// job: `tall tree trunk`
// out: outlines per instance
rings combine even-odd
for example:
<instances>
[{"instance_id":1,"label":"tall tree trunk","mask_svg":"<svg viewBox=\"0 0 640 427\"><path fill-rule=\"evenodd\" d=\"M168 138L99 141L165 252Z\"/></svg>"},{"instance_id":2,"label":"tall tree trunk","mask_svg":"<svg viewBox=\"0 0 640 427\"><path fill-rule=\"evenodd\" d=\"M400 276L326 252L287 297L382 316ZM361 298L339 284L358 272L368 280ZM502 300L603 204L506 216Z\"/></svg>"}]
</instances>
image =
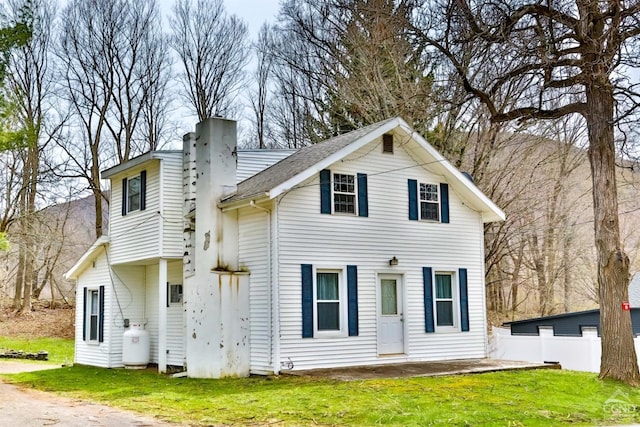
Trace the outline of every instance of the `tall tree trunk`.
<instances>
[{"instance_id":1,"label":"tall tree trunk","mask_svg":"<svg viewBox=\"0 0 640 427\"><path fill-rule=\"evenodd\" d=\"M634 385L640 385L640 376L633 338L630 311L621 310L621 303L628 300L629 260L622 248L620 238L617 195L613 120L614 112L612 87L607 79L594 78L586 88L587 109L586 118L590 143L588 154L590 162L593 183L594 221L595 244L597 249L597 265L600 305L600 319L602 354L600 372L600 377L618 379Z\"/></svg>"},{"instance_id":2,"label":"tall tree trunk","mask_svg":"<svg viewBox=\"0 0 640 427\"><path fill-rule=\"evenodd\" d=\"M18 252L18 266L16 275L15 286L15 290L13 302L13 309L16 311L20 310L22 306L22 292L24 277L25 253L25 246L23 241L21 240L18 245L19 245Z\"/></svg>"}]
</instances>

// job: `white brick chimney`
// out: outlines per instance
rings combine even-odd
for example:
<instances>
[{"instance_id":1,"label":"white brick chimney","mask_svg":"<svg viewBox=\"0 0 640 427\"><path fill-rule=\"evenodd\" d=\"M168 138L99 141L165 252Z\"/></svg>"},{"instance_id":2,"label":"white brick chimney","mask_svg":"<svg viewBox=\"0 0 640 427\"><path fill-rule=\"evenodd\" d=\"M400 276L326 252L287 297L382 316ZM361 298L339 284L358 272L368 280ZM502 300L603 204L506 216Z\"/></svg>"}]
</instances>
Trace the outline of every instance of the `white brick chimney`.
<instances>
[{"instance_id":1,"label":"white brick chimney","mask_svg":"<svg viewBox=\"0 0 640 427\"><path fill-rule=\"evenodd\" d=\"M183 139L185 211L192 212L195 205L195 227L185 232L185 257L185 308L187 316L186 356L187 372L190 377L211 378L230 376L244 376L249 374L249 275L245 272L238 272L238 234L237 211L224 212L216 206L222 198L236 191L237 151L236 121L219 118L209 118L197 125L195 134L187 134Z\"/></svg>"}]
</instances>

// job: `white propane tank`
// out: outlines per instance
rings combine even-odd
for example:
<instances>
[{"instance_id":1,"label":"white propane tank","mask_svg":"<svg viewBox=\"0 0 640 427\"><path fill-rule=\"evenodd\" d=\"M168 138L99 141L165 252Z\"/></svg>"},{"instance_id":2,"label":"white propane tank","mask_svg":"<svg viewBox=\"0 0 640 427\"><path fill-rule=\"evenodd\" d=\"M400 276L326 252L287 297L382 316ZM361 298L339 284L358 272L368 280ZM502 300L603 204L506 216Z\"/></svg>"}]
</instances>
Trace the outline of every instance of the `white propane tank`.
<instances>
[{"instance_id":1,"label":"white propane tank","mask_svg":"<svg viewBox=\"0 0 640 427\"><path fill-rule=\"evenodd\" d=\"M149 333L142 328L141 324L137 323L132 323L129 329L124 332L123 337L123 364L126 369L145 369L149 363L150 355L150 342Z\"/></svg>"}]
</instances>

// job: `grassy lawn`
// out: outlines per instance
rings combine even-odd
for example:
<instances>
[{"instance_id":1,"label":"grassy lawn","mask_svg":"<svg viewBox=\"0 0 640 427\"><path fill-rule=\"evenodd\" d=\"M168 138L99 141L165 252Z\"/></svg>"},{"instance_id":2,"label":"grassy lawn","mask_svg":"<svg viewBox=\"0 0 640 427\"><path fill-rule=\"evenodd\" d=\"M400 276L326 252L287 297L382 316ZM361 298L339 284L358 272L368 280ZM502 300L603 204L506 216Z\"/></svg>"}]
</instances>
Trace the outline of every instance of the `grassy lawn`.
<instances>
[{"instance_id":1,"label":"grassy lawn","mask_svg":"<svg viewBox=\"0 0 640 427\"><path fill-rule=\"evenodd\" d=\"M266 424L289 425L348 425L357 426L382 425L393 426L462 425L531 426L616 424L640 421L640 391L611 381L599 381L594 374L554 370L504 372L448 377L375 380L346 382L294 377L205 380L170 378L146 371L111 370L79 366L60 369L6 376L4 380L73 397L84 398L153 415L170 421L201 425L262 425ZM624 403L614 408L606 400L616 398Z\"/></svg>"},{"instance_id":2,"label":"grassy lawn","mask_svg":"<svg viewBox=\"0 0 640 427\"><path fill-rule=\"evenodd\" d=\"M73 363L74 357L74 339L52 338L27 338L5 337L0 337L0 351L7 350L11 350L22 351L32 353L36 353L41 350L49 352L49 360L46 362L40 362L28 361L35 363L48 363L61 365ZM27 360L19 359L14 359L18 361L24 362ZM15 360L13 359L0 359L1 360Z\"/></svg>"}]
</instances>

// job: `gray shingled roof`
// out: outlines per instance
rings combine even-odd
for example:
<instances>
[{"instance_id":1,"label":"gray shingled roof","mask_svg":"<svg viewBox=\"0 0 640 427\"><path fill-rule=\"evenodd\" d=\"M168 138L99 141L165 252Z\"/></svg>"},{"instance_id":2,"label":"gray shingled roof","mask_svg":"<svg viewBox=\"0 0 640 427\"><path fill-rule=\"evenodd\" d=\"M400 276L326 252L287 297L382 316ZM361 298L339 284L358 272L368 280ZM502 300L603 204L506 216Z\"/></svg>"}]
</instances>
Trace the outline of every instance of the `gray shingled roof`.
<instances>
[{"instance_id":1,"label":"gray shingled roof","mask_svg":"<svg viewBox=\"0 0 640 427\"><path fill-rule=\"evenodd\" d=\"M239 183L236 194L225 199L222 203L229 203L263 195L286 181L310 168L314 165L351 144L366 135L391 121L397 118L391 118L318 143L303 148L259 173Z\"/></svg>"}]
</instances>

